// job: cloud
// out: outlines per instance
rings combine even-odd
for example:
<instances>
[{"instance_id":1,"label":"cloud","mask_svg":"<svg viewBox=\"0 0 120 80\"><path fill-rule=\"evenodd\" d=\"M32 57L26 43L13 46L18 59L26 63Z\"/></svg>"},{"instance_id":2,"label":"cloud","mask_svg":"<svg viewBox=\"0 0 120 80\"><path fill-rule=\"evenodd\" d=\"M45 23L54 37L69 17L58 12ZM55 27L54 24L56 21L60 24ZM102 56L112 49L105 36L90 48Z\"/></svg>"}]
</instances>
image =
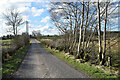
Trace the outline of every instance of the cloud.
<instances>
[{"instance_id":1,"label":"cloud","mask_svg":"<svg viewBox=\"0 0 120 80\"><path fill-rule=\"evenodd\" d=\"M7 31L13 27L11 26L7 26L5 23L5 21L2 21L2 24L0 26L0 36L6 35L9 34L14 34L10 32Z\"/></svg>"},{"instance_id":2,"label":"cloud","mask_svg":"<svg viewBox=\"0 0 120 80\"><path fill-rule=\"evenodd\" d=\"M43 25L34 26L31 24L29 24L29 25L31 29L36 28L41 28L42 26Z\"/></svg>"},{"instance_id":3,"label":"cloud","mask_svg":"<svg viewBox=\"0 0 120 80\"><path fill-rule=\"evenodd\" d=\"M23 7L19 7L18 10L19 12L24 13L31 13L31 9L29 7L21 6Z\"/></svg>"},{"instance_id":4,"label":"cloud","mask_svg":"<svg viewBox=\"0 0 120 80\"><path fill-rule=\"evenodd\" d=\"M57 28L52 28L54 27L51 28L49 24L47 24L44 26L40 25L36 26L32 26L32 24L29 30L29 33L32 34L32 31L36 31L40 30L41 32L41 34L48 35L58 35L58 31Z\"/></svg>"},{"instance_id":5,"label":"cloud","mask_svg":"<svg viewBox=\"0 0 120 80\"><path fill-rule=\"evenodd\" d=\"M40 28L41 33L45 35L53 35L58 34L58 30L55 28L51 28L49 24L44 25L46 26Z\"/></svg>"},{"instance_id":6,"label":"cloud","mask_svg":"<svg viewBox=\"0 0 120 80\"><path fill-rule=\"evenodd\" d=\"M31 16L40 16L44 11L44 9L38 9L34 7L30 8L31 7L21 7L17 9L24 15L27 15L28 17Z\"/></svg>"},{"instance_id":7,"label":"cloud","mask_svg":"<svg viewBox=\"0 0 120 80\"><path fill-rule=\"evenodd\" d=\"M49 25L47 24L43 27L39 29L42 31L44 31L44 30L49 28Z\"/></svg>"},{"instance_id":8,"label":"cloud","mask_svg":"<svg viewBox=\"0 0 120 80\"><path fill-rule=\"evenodd\" d=\"M31 7L31 3L29 2L25 3L27 2L19 2L19 0L11 1L13 0L4 0L0 2L0 19L3 19L3 13L7 13L5 12L9 9L13 9L11 8L17 9L20 13L24 13L21 15L28 15L32 12L31 11L29 7ZM3 6L4 6L4 7L3 8Z\"/></svg>"},{"instance_id":9,"label":"cloud","mask_svg":"<svg viewBox=\"0 0 120 80\"><path fill-rule=\"evenodd\" d=\"M24 20L27 20L31 22L30 24L29 22L29 31L31 34L32 30L40 30L42 34L48 35L47 34L51 35L52 34L56 34L56 32L57 30L53 28L52 27L51 29L49 24L41 25L38 24L39 22L46 23L49 21L50 17L48 16L47 16L40 21L39 20L34 20L34 16L37 17L35 16L39 16L47 9L48 11L49 7L48 3L41 4L43 3L41 2L39 2L39 0L38 1L37 3L37 0L31 0L27 1L23 0L2 0L4 1L0 1L0 21L1 21L0 24L0 37L3 33L3 35L11 34L7 32L7 29L11 27L9 26L8 26L4 23L2 22L4 22L3 18L1 18L3 16L1 16L4 11L5 13L7 9L13 8L17 9L20 13L22 13L21 15ZM21 33L26 31L26 27L24 23L23 25L22 25L17 29L20 29L18 32L20 35ZM39 4L34 6L37 6L41 7L43 8L33 7L33 6L31 2L34 2ZM34 26L37 25L39 26ZM36 21L36 23L34 22ZM32 21L33 20L35 21ZM34 24L36 25L33 25Z\"/></svg>"},{"instance_id":10,"label":"cloud","mask_svg":"<svg viewBox=\"0 0 120 80\"><path fill-rule=\"evenodd\" d=\"M22 7L27 7L25 6L30 7L31 5L31 3L27 2L29 3L23 2L11 2L8 0L4 0L0 2L0 11L2 12L9 8L17 8L15 9ZM4 6L4 7L3 8L3 6Z\"/></svg>"},{"instance_id":11,"label":"cloud","mask_svg":"<svg viewBox=\"0 0 120 80\"><path fill-rule=\"evenodd\" d=\"M28 18L28 16L24 15L22 17L24 21L30 21Z\"/></svg>"},{"instance_id":12,"label":"cloud","mask_svg":"<svg viewBox=\"0 0 120 80\"><path fill-rule=\"evenodd\" d=\"M36 26L31 25L30 29L31 27L31 30L35 30L36 31L37 30L44 31L44 30L49 28L49 25L47 24L44 26L40 25Z\"/></svg>"},{"instance_id":13,"label":"cloud","mask_svg":"<svg viewBox=\"0 0 120 80\"><path fill-rule=\"evenodd\" d=\"M47 35L58 35L59 33L58 34L58 29L56 28L50 28L50 27L47 29L43 29L45 30L41 32L42 34Z\"/></svg>"},{"instance_id":14,"label":"cloud","mask_svg":"<svg viewBox=\"0 0 120 80\"><path fill-rule=\"evenodd\" d=\"M26 25L25 25L21 28L19 27L18 32L19 34L23 34L21 33L26 32Z\"/></svg>"},{"instance_id":15,"label":"cloud","mask_svg":"<svg viewBox=\"0 0 120 80\"><path fill-rule=\"evenodd\" d=\"M49 2L49 0L8 0L11 2Z\"/></svg>"},{"instance_id":16,"label":"cloud","mask_svg":"<svg viewBox=\"0 0 120 80\"><path fill-rule=\"evenodd\" d=\"M44 11L44 9L38 9L34 7L30 8L31 7L31 3L30 2L32 1L25 2L24 0L20 1L22 0L4 0L0 2L0 15L1 17L2 13L6 12L6 10L10 8L14 8L21 12L22 13L26 15L31 15L32 14L34 16L40 16ZM3 6L4 6L4 7L3 8Z\"/></svg>"},{"instance_id":17,"label":"cloud","mask_svg":"<svg viewBox=\"0 0 120 80\"><path fill-rule=\"evenodd\" d=\"M37 9L34 7L32 7L31 10L35 17L36 16L40 16L44 11L44 9Z\"/></svg>"},{"instance_id":18,"label":"cloud","mask_svg":"<svg viewBox=\"0 0 120 80\"><path fill-rule=\"evenodd\" d=\"M52 8L48 7L47 6L47 10L50 10Z\"/></svg>"},{"instance_id":19,"label":"cloud","mask_svg":"<svg viewBox=\"0 0 120 80\"><path fill-rule=\"evenodd\" d=\"M21 7L17 9L22 13L27 15L40 16L44 11L44 9L38 9L34 7L31 8L27 7L23 6L25 7Z\"/></svg>"},{"instance_id":20,"label":"cloud","mask_svg":"<svg viewBox=\"0 0 120 80\"><path fill-rule=\"evenodd\" d=\"M46 29L50 28L49 27L49 25L47 23L46 25L42 27L42 25L35 26L31 25L30 26L30 34L33 30L34 31L40 30L42 32Z\"/></svg>"},{"instance_id":21,"label":"cloud","mask_svg":"<svg viewBox=\"0 0 120 80\"><path fill-rule=\"evenodd\" d=\"M49 19L50 21L50 17L48 16L47 16L40 21L41 22L46 23Z\"/></svg>"}]
</instances>

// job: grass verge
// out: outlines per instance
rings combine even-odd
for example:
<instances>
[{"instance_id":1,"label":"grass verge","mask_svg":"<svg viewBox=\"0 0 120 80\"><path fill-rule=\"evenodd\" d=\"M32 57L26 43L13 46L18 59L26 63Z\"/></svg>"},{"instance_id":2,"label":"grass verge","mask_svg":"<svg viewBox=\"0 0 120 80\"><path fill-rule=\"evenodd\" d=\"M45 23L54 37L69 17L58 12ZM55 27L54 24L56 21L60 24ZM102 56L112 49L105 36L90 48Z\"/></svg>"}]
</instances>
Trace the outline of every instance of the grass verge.
<instances>
[{"instance_id":1,"label":"grass verge","mask_svg":"<svg viewBox=\"0 0 120 80\"><path fill-rule=\"evenodd\" d=\"M60 59L64 61L68 64L79 70L83 72L92 78L109 78L110 79L111 78L118 79L118 76L110 73L105 73L103 70L91 65L86 62L87 63L79 63L74 60L75 59L67 58L68 57L64 54L61 54L63 53L55 50L53 50L49 48L45 47L45 45L39 42L42 46L42 47L48 51L49 52L60 58Z\"/></svg>"},{"instance_id":2,"label":"grass verge","mask_svg":"<svg viewBox=\"0 0 120 80\"><path fill-rule=\"evenodd\" d=\"M27 52L30 45L31 44L27 45L23 47L22 47L18 50L16 52L14 56L5 63L2 64L2 77L5 78L9 77L17 70L21 63L24 57Z\"/></svg>"}]
</instances>

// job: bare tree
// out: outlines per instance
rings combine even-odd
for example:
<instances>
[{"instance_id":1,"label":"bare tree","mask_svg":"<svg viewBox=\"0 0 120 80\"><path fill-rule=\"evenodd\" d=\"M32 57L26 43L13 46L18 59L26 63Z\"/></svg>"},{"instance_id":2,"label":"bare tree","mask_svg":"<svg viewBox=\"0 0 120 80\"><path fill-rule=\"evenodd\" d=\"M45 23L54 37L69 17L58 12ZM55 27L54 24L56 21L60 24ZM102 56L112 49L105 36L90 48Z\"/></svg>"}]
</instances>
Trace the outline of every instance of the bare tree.
<instances>
[{"instance_id":1,"label":"bare tree","mask_svg":"<svg viewBox=\"0 0 120 80\"><path fill-rule=\"evenodd\" d=\"M78 14L77 10L77 6L76 5L74 5L78 3L73 4L75 3L60 3L56 2L58 3L52 3L52 6L50 12L51 18L55 25L58 29L64 36L63 40L65 41L65 45L68 47L65 49L70 49L67 51L71 50L69 51L73 50L74 46L75 47L77 39L77 33L78 29L77 26L78 28L77 18L77 14Z\"/></svg>"},{"instance_id":2,"label":"bare tree","mask_svg":"<svg viewBox=\"0 0 120 80\"><path fill-rule=\"evenodd\" d=\"M42 35L40 32L40 30L35 31L34 29L32 32L32 35L39 40Z\"/></svg>"},{"instance_id":3,"label":"bare tree","mask_svg":"<svg viewBox=\"0 0 120 80\"><path fill-rule=\"evenodd\" d=\"M12 26L12 28L8 30L11 32L13 32L14 36L17 36L18 30L18 26L22 25L24 23L22 17L20 16L20 12L18 10L14 9L8 9L5 14L4 12L3 14L5 21L6 19L6 23L8 26Z\"/></svg>"}]
</instances>

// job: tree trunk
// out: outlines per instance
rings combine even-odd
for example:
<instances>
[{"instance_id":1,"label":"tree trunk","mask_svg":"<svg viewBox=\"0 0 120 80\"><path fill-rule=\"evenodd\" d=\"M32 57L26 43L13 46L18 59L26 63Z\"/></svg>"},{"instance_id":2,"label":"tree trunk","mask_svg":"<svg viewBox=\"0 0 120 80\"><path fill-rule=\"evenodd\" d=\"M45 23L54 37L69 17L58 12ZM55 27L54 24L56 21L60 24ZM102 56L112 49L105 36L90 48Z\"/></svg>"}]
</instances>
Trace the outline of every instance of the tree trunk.
<instances>
[{"instance_id":1,"label":"tree trunk","mask_svg":"<svg viewBox=\"0 0 120 80\"><path fill-rule=\"evenodd\" d=\"M82 5L83 5L82 9L83 7L82 11L83 9L82 16L82 22L80 27L79 38L79 42L77 52L78 55L80 52L81 43L82 37L82 31L84 20L84 0Z\"/></svg>"},{"instance_id":2,"label":"tree trunk","mask_svg":"<svg viewBox=\"0 0 120 80\"><path fill-rule=\"evenodd\" d=\"M17 35L17 25L16 27L16 37Z\"/></svg>"},{"instance_id":3,"label":"tree trunk","mask_svg":"<svg viewBox=\"0 0 120 80\"><path fill-rule=\"evenodd\" d=\"M16 33L15 24L13 24L13 33L15 37L16 35Z\"/></svg>"},{"instance_id":4,"label":"tree trunk","mask_svg":"<svg viewBox=\"0 0 120 80\"><path fill-rule=\"evenodd\" d=\"M75 17L75 40L73 46L73 50L74 50L76 45L77 39L78 28L78 24L77 17L78 16L77 13L77 5L78 7L77 3L76 1L76 3L75 14L74 13Z\"/></svg>"},{"instance_id":5,"label":"tree trunk","mask_svg":"<svg viewBox=\"0 0 120 80\"><path fill-rule=\"evenodd\" d=\"M102 64L103 66L105 62L105 58L106 48L106 32L107 20L107 5L108 5L106 1L106 3L105 16L105 20L104 29L103 40L104 46L103 44L103 49L102 60Z\"/></svg>"},{"instance_id":6,"label":"tree trunk","mask_svg":"<svg viewBox=\"0 0 120 80\"><path fill-rule=\"evenodd\" d=\"M102 52L101 41L101 26L100 13L100 9L99 4L100 6L99 1L99 0L98 1L97 7L97 11L98 19L97 17L98 21L98 36L99 48L98 59L101 65L102 56Z\"/></svg>"},{"instance_id":7,"label":"tree trunk","mask_svg":"<svg viewBox=\"0 0 120 80\"><path fill-rule=\"evenodd\" d=\"M71 53L72 42L73 43L72 41L72 37L73 33L72 30L73 32L72 27L72 19L70 14L70 30L69 43L69 52Z\"/></svg>"},{"instance_id":8,"label":"tree trunk","mask_svg":"<svg viewBox=\"0 0 120 80\"><path fill-rule=\"evenodd\" d=\"M74 50L76 44L77 34L77 22L75 20L75 33L74 38L73 49Z\"/></svg>"},{"instance_id":9,"label":"tree trunk","mask_svg":"<svg viewBox=\"0 0 120 80\"><path fill-rule=\"evenodd\" d=\"M82 48L85 49L84 44L85 46L85 40L86 34L86 30L88 26L88 21L89 9L89 3L88 1L87 10L87 15L85 27L83 33L83 41Z\"/></svg>"}]
</instances>

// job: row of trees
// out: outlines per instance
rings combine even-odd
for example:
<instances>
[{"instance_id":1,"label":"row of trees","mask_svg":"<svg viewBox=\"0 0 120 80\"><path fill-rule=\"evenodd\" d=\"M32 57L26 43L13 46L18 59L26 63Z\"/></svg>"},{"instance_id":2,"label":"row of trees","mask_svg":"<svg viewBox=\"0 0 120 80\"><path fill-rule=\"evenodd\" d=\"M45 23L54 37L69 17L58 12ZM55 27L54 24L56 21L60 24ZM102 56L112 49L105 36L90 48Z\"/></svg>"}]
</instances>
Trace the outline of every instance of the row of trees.
<instances>
[{"instance_id":1,"label":"row of trees","mask_svg":"<svg viewBox=\"0 0 120 80\"><path fill-rule=\"evenodd\" d=\"M2 36L1 38L2 40L11 39L15 36L11 35L5 35L7 36Z\"/></svg>"},{"instance_id":2,"label":"row of trees","mask_svg":"<svg viewBox=\"0 0 120 80\"><path fill-rule=\"evenodd\" d=\"M108 65L110 65L111 57L111 47L115 45L119 42L119 39L118 34L111 36L110 34L112 30L116 30L119 29L115 27L118 25L114 22L118 16L117 10L115 10L119 7L117 6L118 2L98 2L89 2L90 1L85 2L84 0L81 3L80 1L74 2L55 2L51 3L50 7L51 9L49 10L51 17L51 19L55 26L56 26L63 36L62 39L64 40L65 48L66 46L65 50L74 55L75 55L77 59L78 57L84 60L88 60L88 56L95 56L96 54L96 59L95 63L97 63L101 65L104 65L106 61L108 61ZM100 33L103 32L103 34ZM94 52L95 54L95 55L93 54ZM108 54L107 56L105 55Z\"/></svg>"}]
</instances>

